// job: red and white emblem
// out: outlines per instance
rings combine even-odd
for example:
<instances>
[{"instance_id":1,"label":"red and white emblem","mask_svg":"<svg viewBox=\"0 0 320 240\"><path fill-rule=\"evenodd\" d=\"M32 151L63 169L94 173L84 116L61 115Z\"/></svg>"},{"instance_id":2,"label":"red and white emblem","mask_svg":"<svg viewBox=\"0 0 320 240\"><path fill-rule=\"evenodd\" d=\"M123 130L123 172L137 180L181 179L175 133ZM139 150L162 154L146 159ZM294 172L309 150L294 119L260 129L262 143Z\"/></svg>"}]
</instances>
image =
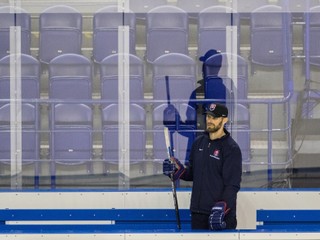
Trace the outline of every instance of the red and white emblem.
<instances>
[{"instance_id":1,"label":"red and white emblem","mask_svg":"<svg viewBox=\"0 0 320 240\"><path fill-rule=\"evenodd\" d=\"M216 157L220 156L219 155L219 150L216 149L216 151L215 149L213 155Z\"/></svg>"},{"instance_id":2,"label":"red and white emblem","mask_svg":"<svg viewBox=\"0 0 320 240\"><path fill-rule=\"evenodd\" d=\"M211 105L210 103L209 109L210 111L214 111L216 107L216 104L212 103Z\"/></svg>"}]
</instances>

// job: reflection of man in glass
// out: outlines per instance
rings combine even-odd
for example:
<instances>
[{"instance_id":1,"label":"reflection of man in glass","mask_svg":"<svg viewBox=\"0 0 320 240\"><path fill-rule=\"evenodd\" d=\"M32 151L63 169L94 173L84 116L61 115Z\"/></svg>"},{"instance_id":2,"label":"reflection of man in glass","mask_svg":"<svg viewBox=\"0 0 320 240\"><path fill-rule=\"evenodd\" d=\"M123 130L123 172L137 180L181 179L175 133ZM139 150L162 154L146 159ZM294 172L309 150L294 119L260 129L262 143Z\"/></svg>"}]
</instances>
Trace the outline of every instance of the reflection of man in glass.
<instances>
[{"instance_id":1,"label":"reflection of man in glass","mask_svg":"<svg viewBox=\"0 0 320 240\"><path fill-rule=\"evenodd\" d=\"M209 101L214 102L221 103L225 104L228 96L226 87L223 82L223 79L218 76L222 63L222 58L221 53L214 49L210 49L202 56L198 59L202 62L202 75L203 79L202 79L197 82L201 85L195 90L195 94L197 95L197 99L201 99L203 97L207 100L211 99L216 101ZM206 103L202 104L204 105L200 105L196 108L200 116L201 116L203 111L205 111L207 107ZM205 128L205 120L202 116L198 121L198 125L201 130Z\"/></svg>"},{"instance_id":2,"label":"reflection of man in glass","mask_svg":"<svg viewBox=\"0 0 320 240\"><path fill-rule=\"evenodd\" d=\"M203 117L203 112L206 111L206 104L197 103L193 100L204 99L212 99L217 101L210 101L210 103L215 102L224 104L228 95L227 90L222 79L218 75L222 62L222 57L220 53L214 49L210 49L202 56L198 60L202 62L202 79L197 82L200 84L190 95L188 105L193 108L188 108L186 112L186 117L185 121L181 121L180 112L170 103L164 112L164 125L167 126L170 121L166 121L166 119L172 119L172 116L175 115L177 125L182 126L190 126L193 120L196 111L199 118L195 117L194 126L194 130L199 129L205 129L205 117ZM180 134L188 138L187 151L189 152L194 139L195 135L188 131L179 131L179 135ZM175 130L179 130L176 125ZM170 130L174 130L171 126ZM188 158L188 154L186 154L186 158Z\"/></svg>"},{"instance_id":3,"label":"reflection of man in glass","mask_svg":"<svg viewBox=\"0 0 320 240\"><path fill-rule=\"evenodd\" d=\"M205 55L200 57L199 60L203 62L202 69L202 73L203 79L199 81L203 86L204 96L205 99L216 99L216 101L214 102L224 103L226 102L227 96L227 90L223 82L223 79L218 76L222 63L222 55L214 49L209 49L211 50L207 51Z\"/></svg>"}]
</instances>

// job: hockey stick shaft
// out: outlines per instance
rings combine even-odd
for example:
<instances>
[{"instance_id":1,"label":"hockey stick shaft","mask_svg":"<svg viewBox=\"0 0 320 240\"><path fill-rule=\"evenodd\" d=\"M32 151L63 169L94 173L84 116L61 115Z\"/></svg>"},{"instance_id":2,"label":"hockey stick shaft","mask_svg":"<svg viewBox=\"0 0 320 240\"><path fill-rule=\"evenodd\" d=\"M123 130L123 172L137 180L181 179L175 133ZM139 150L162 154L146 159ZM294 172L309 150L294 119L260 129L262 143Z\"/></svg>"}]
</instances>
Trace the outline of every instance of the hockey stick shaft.
<instances>
[{"instance_id":1,"label":"hockey stick shaft","mask_svg":"<svg viewBox=\"0 0 320 240\"><path fill-rule=\"evenodd\" d=\"M167 95L167 102L169 106L171 103L170 97L169 82L169 77L167 76L165 76L166 91Z\"/></svg>"},{"instance_id":2,"label":"hockey stick shaft","mask_svg":"<svg viewBox=\"0 0 320 240\"><path fill-rule=\"evenodd\" d=\"M171 177L172 190L174 203L176 218L177 224L177 228L180 229L181 229L181 224L179 211L178 202L177 196L175 183L173 177L173 172L170 177ZM171 158L172 156L173 158L173 152L171 147L169 134L169 129L166 127L164 127L164 132L165 140L167 151L167 153L170 160Z\"/></svg>"},{"instance_id":3,"label":"hockey stick shaft","mask_svg":"<svg viewBox=\"0 0 320 240\"><path fill-rule=\"evenodd\" d=\"M168 108L173 107L173 105L171 105L170 89L169 86L169 76L166 75L165 78L166 91L167 95L167 100ZM170 132L170 143L169 141L171 148L170 146L171 150L174 148L173 147L173 144L172 135ZM176 126L175 126L177 129L177 119L176 121ZM172 151L171 152L173 157L173 151ZM175 116L176 120L177 118L177 116Z\"/></svg>"}]
</instances>

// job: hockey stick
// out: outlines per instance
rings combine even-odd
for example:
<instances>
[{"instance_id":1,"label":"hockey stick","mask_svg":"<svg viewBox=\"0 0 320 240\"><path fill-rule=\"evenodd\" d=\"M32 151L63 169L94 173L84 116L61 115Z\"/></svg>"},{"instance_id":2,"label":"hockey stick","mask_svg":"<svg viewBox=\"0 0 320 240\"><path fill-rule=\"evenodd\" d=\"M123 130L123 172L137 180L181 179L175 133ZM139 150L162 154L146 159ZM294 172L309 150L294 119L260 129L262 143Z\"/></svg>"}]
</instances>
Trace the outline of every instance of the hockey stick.
<instances>
[{"instance_id":1,"label":"hockey stick","mask_svg":"<svg viewBox=\"0 0 320 240\"><path fill-rule=\"evenodd\" d=\"M166 74L165 79L166 88L167 98L167 102L168 108L164 111L169 111L164 113L164 116L169 115L171 115L171 111L175 111L174 107L171 103L169 84L169 78ZM170 142L169 142L172 150L173 149L174 149L173 143L172 134L173 133L169 132L170 136ZM175 114L175 118L177 118L176 113ZM174 127L177 128L177 126Z\"/></svg>"},{"instance_id":2,"label":"hockey stick","mask_svg":"<svg viewBox=\"0 0 320 240\"><path fill-rule=\"evenodd\" d=\"M167 76L165 76L166 91L167 95L167 102L169 106L171 104L170 99L169 83L169 77Z\"/></svg>"},{"instance_id":3,"label":"hockey stick","mask_svg":"<svg viewBox=\"0 0 320 240\"><path fill-rule=\"evenodd\" d=\"M179 212L178 201L177 196L175 183L173 177L173 172L170 177L171 177L172 189L174 203L175 209L176 218L177 224L177 228L180 229L181 229L180 215ZM168 157L170 160L172 156L173 158L173 151L171 147L169 134L169 129L166 127L164 127L164 132L165 142L167 150Z\"/></svg>"},{"instance_id":4,"label":"hockey stick","mask_svg":"<svg viewBox=\"0 0 320 240\"><path fill-rule=\"evenodd\" d=\"M178 201L176 192L176 188L175 183L173 177L173 172L170 177L171 177L172 189L174 204L176 216L177 226L178 229L181 229L180 216L179 212ZM168 157L169 159L174 156L173 151L173 141L172 136L167 127L164 127L164 132L165 142L167 150ZM170 96L169 81L169 77L167 76L165 76L165 80L167 97L167 103L169 107L171 105Z\"/></svg>"}]
</instances>

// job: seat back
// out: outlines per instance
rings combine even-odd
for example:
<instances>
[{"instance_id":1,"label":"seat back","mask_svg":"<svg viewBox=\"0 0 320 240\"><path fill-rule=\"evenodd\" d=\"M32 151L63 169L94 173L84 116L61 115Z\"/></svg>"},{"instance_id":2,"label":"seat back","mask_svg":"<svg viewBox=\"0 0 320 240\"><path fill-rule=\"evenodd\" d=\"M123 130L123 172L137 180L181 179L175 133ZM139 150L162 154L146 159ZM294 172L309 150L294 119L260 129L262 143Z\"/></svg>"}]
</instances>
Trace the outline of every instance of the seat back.
<instances>
[{"instance_id":1,"label":"seat back","mask_svg":"<svg viewBox=\"0 0 320 240\"><path fill-rule=\"evenodd\" d=\"M318 42L318 40L320 36L320 6L315 6L311 8L310 8L309 12L305 14L308 15L308 21L305 23L308 24L308 28L305 28L305 47L306 55L309 56L306 62L314 66L320 66L320 48Z\"/></svg>"},{"instance_id":2,"label":"seat back","mask_svg":"<svg viewBox=\"0 0 320 240\"><path fill-rule=\"evenodd\" d=\"M0 43L1 41L0 48L0 59L9 54L10 54L10 44L12 44L10 38L10 27L19 26L21 29L21 53L30 54L31 36L31 16L23 9L17 7L7 6L2 6L0 9Z\"/></svg>"},{"instance_id":3,"label":"seat back","mask_svg":"<svg viewBox=\"0 0 320 240\"><path fill-rule=\"evenodd\" d=\"M103 159L109 163L113 163L117 164L119 159L119 131L118 104L112 104L103 108L101 113L102 117L103 135ZM145 160L146 146L146 114L144 108L136 104L130 104L130 124L129 129L130 133L130 159L131 163L141 163Z\"/></svg>"},{"instance_id":4,"label":"seat back","mask_svg":"<svg viewBox=\"0 0 320 240\"><path fill-rule=\"evenodd\" d=\"M165 5L167 4L167 0L136 0L134 1L129 1L129 9L133 11L135 13L137 20L143 21L147 18L146 17L147 12L154 8L160 6Z\"/></svg>"},{"instance_id":5,"label":"seat back","mask_svg":"<svg viewBox=\"0 0 320 240\"><path fill-rule=\"evenodd\" d=\"M178 110L177 116L174 111L166 112L168 105L166 104L162 104L154 108L152 115L153 141L153 156L156 161L161 161L167 157L167 151L164 138L164 126L168 127L171 132L171 143L174 150L175 157L183 161L188 160L191 147L193 141L196 135L195 133L196 127L197 114L195 109L187 103L178 105L180 106L176 109Z\"/></svg>"},{"instance_id":6,"label":"seat back","mask_svg":"<svg viewBox=\"0 0 320 240\"><path fill-rule=\"evenodd\" d=\"M11 76L10 69L10 64L11 58L18 58L18 61L21 62L21 93L22 99L40 99L40 64L38 60L31 56L26 54L22 54L20 55L8 55L4 57L0 60L0 99L10 99L10 81ZM4 102L0 102L0 105L4 104Z\"/></svg>"},{"instance_id":7,"label":"seat back","mask_svg":"<svg viewBox=\"0 0 320 240\"><path fill-rule=\"evenodd\" d=\"M81 164L90 161L92 158L92 152L93 148L92 144L93 126L93 116L92 109L88 106L84 104L65 104L61 103L54 106L52 115L51 124L50 155L51 159L56 163L71 165L76 164Z\"/></svg>"},{"instance_id":8,"label":"seat back","mask_svg":"<svg viewBox=\"0 0 320 240\"><path fill-rule=\"evenodd\" d=\"M160 102L154 104L157 105L167 101L168 95L172 101L177 101L186 102L191 99L195 99L194 93L196 81L196 65L194 60L190 57L186 55L179 53L168 53L170 54L165 54L156 59L153 64L153 96L154 100L158 100Z\"/></svg>"},{"instance_id":9,"label":"seat back","mask_svg":"<svg viewBox=\"0 0 320 240\"><path fill-rule=\"evenodd\" d=\"M134 101L137 100L143 100L144 96L144 90L143 86L144 82L144 66L142 60L138 57L134 55L130 54L127 56L122 54L113 54L103 59L99 66L100 70L101 97L101 98L105 100L117 102L118 100L118 89L119 75L118 68L119 62L119 57L123 57L125 60L128 56L129 63L129 72L130 100Z\"/></svg>"},{"instance_id":10,"label":"seat back","mask_svg":"<svg viewBox=\"0 0 320 240\"><path fill-rule=\"evenodd\" d=\"M91 99L92 95L92 65L91 61L87 58L81 55L77 54L64 54L54 58L49 65L49 98L54 99L82 99L86 100Z\"/></svg>"},{"instance_id":11,"label":"seat back","mask_svg":"<svg viewBox=\"0 0 320 240\"><path fill-rule=\"evenodd\" d=\"M251 15L251 60L253 64L271 67L276 66L283 66L285 59L284 52L288 45L285 38L285 31L290 28L290 23L288 17L288 13L285 13L280 6L272 5L268 5L257 8L253 11Z\"/></svg>"},{"instance_id":12,"label":"seat back","mask_svg":"<svg viewBox=\"0 0 320 240\"><path fill-rule=\"evenodd\" d=\"M38 137L39 123L37 109L34 105L27 103L22 103L21 108L21 135L22 147L21 151L22 157L22 164L25 164L37 162L39 159L39 135ZM12 104L8 103L0 107L0 161L9 164L11 161L11 105Z\"/></svg>"},{"instance_id":13,"label":"seat back","mask_svg":"<svg viewBox=\"0 0 320 240\"><path fill-rule=\"evenodd\" d=\"M160 6L151 9L147 14L146 37L146 58L148 62L152 63L155 59L164 54L169 53L180 53L188 55L188 33L189 29L188 24L188 16L186 12L181 9L177 7L168 5Z\"/></svg>"},{"instance_id":14,"label":"seat back","mask_svg":"<svg viewBox=\"0 0 320 240\"><path fill-rule=\"evenodd\" d=\"M40 14L39 21L39 42L39 58L41 62L47 64L55 57L62 54L69 53L81 54L82 38L82 16L80 12L73 8L69 6L61 5L58 5L47 8Z\"/></svg>"},{"instance_id":15,"label":"seat back","mask_svg":"<svg viewBox=\"0 0 320 240\"><path fill-rule=\"evenodd\" d=\"M204 75L206 80L205 83L205 98L211 98L215 96L214 91L219 95L220 90L216 89L215 91L215 84L221 84L216 81L220 79L227 89L230 95L233 99L247 99L248 91L248 66L247 62L244 58L239 55L232 54L228 53L217 53L206 60L204 64Z\"/></svg>"},{"instance_id":16,"label":"seat back","mask_svg":"<svg viewBox=\"0 0 320 240\"><path fill-rule=\"evenodd\" d=\"M238 143L242 153L242 159L244 163L249 163L251 159L251 144L250 121L250 111L249 107L243 104L237 103L238 104L234 104L231 110L229 118L229 123L228 128L236 142ZM248 164L243 170L248 171L250 166Z\"/></svg>"},{"instance_id":17,"label":"seat back","mask_svg":"<svg viewBox=\"0 0 320 240\"><path fill-rule=\"evenodd\" d=\"M239 14L232 9L232 8L220 5L221 6L212 6L204 9L199 13L198 18L198 56L202 56L210 49L214 49L220 52L225 52L231 50L231 46L227 45L228 41L227 34L233 32L227 28L233 26L237 27L236 40L237 38L237 49L234 49L234 54L238 54L240 45L240 27Z\"/></svg>"},{"instance_id":18,"label":"seat back","mask_svg":"<svg viewBox=\"0 0 320 240\"><path fill-rule=\"evenodd\" d=\"M292 23L292 15L284 8L274 5L265 5L254 10L251 15L251 23L250 36L251 47L250 58L249 56L251 67L250 65L251 74L256 76L257 81L260 81L258 91L278 93L284 96L288 96L293 91L292 74ZM280 78L282 82L278 82Z\"/></svg>"},{"instance_id":19,"label":"seat back","mask_svg":"<svg viewBox=\"0 0 320 240\"><path fill-rule=\"evenodd\" d=\"M222 5L226 2L225 1L215 0L195 0L191 1L187 0L177 0L177 6L182 9L188 13L189 17L193 18L197 18L199 13L200 12L204 9L209 7L218 5Z\"/></svg>"},{"instance_id":20,"label":"seat back","mask_svg":"<svg viewBox=\"0 0 320 240\"><path fill-rule=\"evenodd\" d=\"M251 15L251 12L260 7L271 4L271 1L267 0L237 0L237 10L240 15L241 19L244 19L249 20ZM272 4L276 5L276 4L281 1L272 1Z\"/></svg>"},{"instance_id":21,"label":"seat back","mask_svg":"<svg viewBox=\"0 0 320 240\"><path fill-rule=\"evenodd\" d=\"M136 26L136 19L135 15L132 11L126 12L118 12L118 6L108 6L99 10L94 14L93 21L93 57L94 61L100 63L104 58L108 56L119 52L118 48L118 44L119 40L118 38L119 26L129 26L129 51L131 54L135 54L135 48L136 40L135 42Z\"/></svg>"}]
</instances>

